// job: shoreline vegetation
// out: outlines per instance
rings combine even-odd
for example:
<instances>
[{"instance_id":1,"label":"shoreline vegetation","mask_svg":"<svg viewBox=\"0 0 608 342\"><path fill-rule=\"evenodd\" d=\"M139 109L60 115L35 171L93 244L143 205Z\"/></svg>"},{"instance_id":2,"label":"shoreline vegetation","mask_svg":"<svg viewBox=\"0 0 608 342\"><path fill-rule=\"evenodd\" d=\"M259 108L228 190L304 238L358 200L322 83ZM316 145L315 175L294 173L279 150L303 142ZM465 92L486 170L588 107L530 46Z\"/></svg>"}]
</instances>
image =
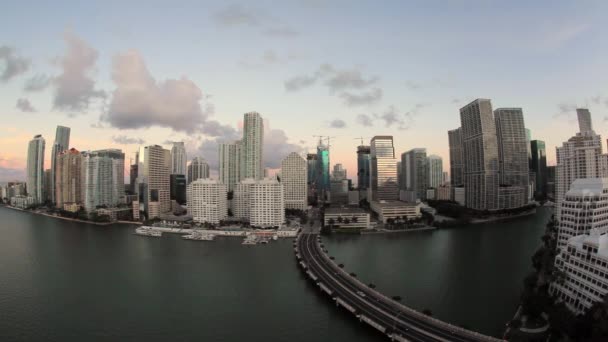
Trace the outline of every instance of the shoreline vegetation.
<instances>
[{"instance_id":1,"label":"shoreline vegetation","mask_svg":"<svg viewBox=\"0 0 608 342\"><path fill-rule=\"evenodd\" d=\"M545 341L552 342L587 341L591 342L608 341L608 295L602 301L594 303L592 307L583 314L577 315L570 311L564 303L559 301L549 293L549 287L552 282L563 283L568 275L554 266L555 257L560 253L557 247L557 229L558 223L552 215L546 225L545 233L541 238L542 243L531 258L531 265L534 270L524 278L520 304L512 320L508 322L504 337L510 341L526 342Z\"/></svg>"},{"instance_id":2,"label":"shoreline vegetation","mask_svg":"<svg viewBox=\"0 0 608 342\"><path fill-rule=\"evenodd\" d=\"M84 223L96 225L101 226L106 226L116 224L141 225L143 222L131 221L120 221L122 220L107 222L96 222L89 220L85 220L74 218L66 217L58 215L54 215L29 209L23 209L4 204L0 205L1 206L10 209L27 213L44 216L57 219L74 222Z\"/></svg>"},{"instance_id":3,"label":"shoreline vegetation","mask_svg":"<svg viewBox=\"0 0 608 342\"><path fill-rule=\"evenodd\" d=\"M532 215L536 213L537 204L530 204L519 208L490 211L486 210L482 211L467 208L453 201L435 200L429 200L428 205L436 210L437 215L441 216L445 219L439 220L433 220L432 226L439 228L451 228L466 225L502 221L508 220L525 216Z\"/></svg>"}]
</instances>

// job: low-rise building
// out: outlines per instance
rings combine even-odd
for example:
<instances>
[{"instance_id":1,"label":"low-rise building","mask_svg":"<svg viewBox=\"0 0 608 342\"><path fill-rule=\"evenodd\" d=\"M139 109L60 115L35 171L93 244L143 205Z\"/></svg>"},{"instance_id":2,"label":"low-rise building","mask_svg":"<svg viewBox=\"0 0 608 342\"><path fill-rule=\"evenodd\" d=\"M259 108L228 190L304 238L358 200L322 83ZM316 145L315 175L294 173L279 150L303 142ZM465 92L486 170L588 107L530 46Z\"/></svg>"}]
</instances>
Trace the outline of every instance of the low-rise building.
<instances>
[{"instance_id":1,"label":"low-rise building","mask_svg":"<svg viewBox=\"0 0 608 342\"><path fill-rule=\"evenodd\" d=\"M78 203L70 202L72 203L63 203L63 210L70 212L75 213L79 211L81 207L82 206Z\"/></svg>"},{"instance_id":2,"label":"low-rise building","mask_svg":"<svg viewBox=\"0 0 608 342\"><path fill-rule=\"evenodd\" d=\"M358 190L352 190L348 192L348 204L351 205L359 205L360 199L360 191Z\"/></svg>"},{"instance_id":3,"label":"low-rise building","mask_svg":"<svg viewBox=\"0 0 608 342\"><path fill-rule=\"evenodd\" d=\"M555 282L550 285L550 293L566 304L569 309L578 314L582 314L596 302L601 302L608 292L608 234L602 232L598 229L593 229L589 235L579 235L569 239L566 246L556 258L554 265L566 275L563 283Z\"/></svg>"},{"instance_id":4,"label":"low-rise building","mask_svg":"<svg viewBox=\"0 0 608 342\"><path fill-rule=\"evenodd\" d=\"M466 204L465 199L465 188L463 187L453 187L453 193L454 191L453 197L453 201L454 201L463 206L467 205Z\"/></svg>"},{"instance_id":5,"label":"low-rise building","mask_svg":"<svg viewBox=\"0 0 608 342\"><path fill-rule=\"evenodd\" d=\"M96 211L99 216L100 216L104 215L110 217L111 221L122 220L130 220L132 217L132 208L126 207L122 207L124 208L101 208Z\"/></svg>"},{"instance_id":6,"label":"low-rise building","mask_svg":"<svg viewBox=\"0 0 608 342\"><path fill-rule=\"evenodd\" d=\"M34 205L35 203L35 199L31 196L18 195L10 198L10 202L11 206L22 209L26 209Z\"/></svg>"},{"instance_id":7,"label":"low-rise building","mask_svg":"<svg viewBox=\"0 0 608 342\"><path fill-rule=\"evenodd\" d=\"M404 218L409 219L416 219L422 217L419 204L408 203L400 201L372 201L370 204L371 209L378 215L378 219L383 223L386 223L388 219Z\"/></svg>"},{"instance_id":8,"label":"low-rise building","mask_svg":"<svg viewBox=\"0 0 608 342\"><path fill-rule=\"evenodd\" d=\"M345 230L368 229L370 225L370 214L361 208L355 207L331 207L325 209L324 218L323 218L325 226L332 226L332 229L340 230L341 229Z\"/></svg>"},{"instance_id":9,"label":"low-rise building","mask_svg":"<svg viewBox=\"0 0 608 342\"><path fill-rule=\"evenodd\" d=\"M451 194L452 190L450 186L441 186L436 189L436 199L439 200L447 201L452 199L451 196Z\"/></svg>"},{"instance_id":10,"label":"low-rise building","mask_svg":"<svg viewBox=\"0 0 608 342\"><path fill-rule=\"evenodd\" d=\"M436 189L432 188L430 188L426 190L426 199L429 200L435 200L436 198Z\"/></svg>"}]
</instances>

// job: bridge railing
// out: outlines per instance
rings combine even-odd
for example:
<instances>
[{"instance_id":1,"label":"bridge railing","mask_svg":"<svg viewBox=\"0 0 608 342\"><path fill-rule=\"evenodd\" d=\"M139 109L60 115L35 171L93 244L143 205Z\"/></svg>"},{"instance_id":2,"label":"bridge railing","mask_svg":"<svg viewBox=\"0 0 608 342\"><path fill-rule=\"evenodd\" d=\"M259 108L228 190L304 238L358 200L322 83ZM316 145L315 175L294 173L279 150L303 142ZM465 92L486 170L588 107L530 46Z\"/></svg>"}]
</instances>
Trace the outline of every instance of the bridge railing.
<instances>
[{"instance_id":1,"label":"bridge railing","mask_svg":"<svg viewBox=\"0 0 608 342\"><path fill-rule=\"evenodd\" d=\"M424 314L392 299L374 289L370 288L358 279L352 276L346 271L337 265L334 260L331 260L320 245L319 241L315 240L315 244L321 251L322 257L328 261L334 270L336 270L344 275L360 286L366 289L366 291L370 292L375 296L380 298L388 304L396 306L402 311L406 312L419 319L425 321L430 324L437 326L450 331L456 332L462 335L482 341L496 342L505 341L500 339L469 330L461 327L456 326L433 317Z\"/></svg>"}]
</instances>

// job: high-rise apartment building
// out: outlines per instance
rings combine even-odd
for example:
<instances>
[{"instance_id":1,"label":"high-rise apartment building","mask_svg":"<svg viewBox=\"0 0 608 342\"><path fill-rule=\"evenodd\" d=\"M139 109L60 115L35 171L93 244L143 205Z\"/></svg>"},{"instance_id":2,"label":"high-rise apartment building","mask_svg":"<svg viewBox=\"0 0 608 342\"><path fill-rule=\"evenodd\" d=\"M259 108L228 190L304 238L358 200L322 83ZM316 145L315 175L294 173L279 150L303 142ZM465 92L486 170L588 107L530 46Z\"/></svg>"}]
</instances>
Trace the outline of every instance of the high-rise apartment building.
<instances>
[{"instance_id":1,"label":"high-rise apartment building","mask_svg":"<svg viewBox=\"0 0 608 342\"><path fill-rule=\"evenodd\" d=\"M556 168L556 217L559 222L561 213L560 206L565 194L569 189L574 180L584 178L599 178L608 176L608 170L606 170L608 163L608 155L602 154L602 146L601 137L593 131L589 111L584 109L578 109L577 113L579 116L579 130L581 131L560 146L556 148L557 163Z\"/></svg>"},{"instance_id":2,"label":"high-rise apartment building","mask_svg":"<svg viewBox=\"0 0 608 342\"><path fill-rule=\"evenodd\" d=\"M487 99L477 99L460 109L463 148L465 200L467 207L478 210L499 210L499 164L497 134L495 121L493 115L491 101Z\"/></svg>"},{"instance_id":3,"label":"high-rise apartment building","mask_svg":"<svg viewBox=\"0 0 608 342\"><path fill-rule=\"evenodd\" d=\"M392 136L376 136L371 139L370 156L370 160L371 170L370 174L371 196L370 201L395 200L399 200L399 192L397 174L397 162L395 155Z\"/></svg>"},{"instance_id":4,"label":"high-rise apartment building","mask_svg":"<svg viewBox=\"0 0 608 342\"><path fill-rule=\"evenodd\" d=\"M82 165L81 170L82 178L81 182L82 188L82 198L86 211L92 211L96 209L100 206L115 207L121 203L125 194L124 175L124 153L118 149L106 149L82 153Z\"/></svg>"},{"instance_id":5,"label":"high-rise apartment building","mask_svg":"<svg viewBox=\"0 0 608 342\"><path fill-rule=\"evenodd\" d=\"M413 202L426 199L426 190L428 186L428 162L425 148L415 148L401 154L401 172L402 176L401 189L401 199L409 202Z\"/></svg>"},{"instance_id":6,"label":"high-rise apartment building","mask_svg":"<svg viewBox=\"0 0 608 342\"><path fill-rule=\"evenodd\" d=\"M222 143L218 144L219 164L219 181L227 185L228 191L234 191L235 186L240 180L244 178L240 171L242 170L241 163L243 159L240 155L243 153L241 140L233 143Z\"/></svg>"},{"instance_id":7,"label":"high-rise apartment building","mask_svg":"<svg viewBox=\"0 0 608 342\"><path fill-rule=\"evenodd\" d=\"M187 187L187 195L188 211L192 216L194 222L217 224L226 218L228 213L227 198L227 186L219 181L211 179L203 179L201 178L190 183Z\"/></svg>"},{"instance_id":8,"label":"high-rise apartment building","mask_svg":"<svg viewBox=\"0 0 608 342\"><path fill-rule=\"evenodd\" d=\"M240 163L241 171L240 178L252 178L257 180L262 179L264 174L263 159L264 129L263 121L259 113L255 112L244 113L243 137L241 151L241 165Z\"/></svg>"},{"instance_id":9,"label":"high-rise apartment building","mask_svg":"<svg viewBox=\"0 0 608 342\"><path fill-rule=\"evenodd\" d=\"M27 194L32 197L33 204L41 204L44 200L44 169L45 147L45 139L40 135L36 135L33 139L29 141L28 147L27 164L26 170L27 172L26 178L27 184Z\"/></svg>"},{"instance_id":10,"label":"high-rise apartment building","mask_svg":"<svg viewBox=\"0 0 608 342\"><path fill-rule=\"evenodd\" d=\"M152 145L144 147L144 159L143 176L145 180L144 204L145 210L148 214L149 219L154 218L153 214L160 214L169 212L171 208L170 193L170 178L169 174L171 166L171 162L170 151L165 149L158 145Z\"/></svg>"},{"instance_id":11,"label":"high-rise apartment building","mask_svg":"<svg viewBox=\"0 0 608 342\"><path fill-rule=\"evenodd\" d=\"M51 179L52 175L52 170L47 168L44 172L44 201L47 202L52 203L51 200L53 196L51 195L52 187L54 183Z\"/></svg>"},{"instance_id":12,"label":"high-rise apartment building","mask_svg":"<svg viewBox=\"0 0 608 342\"><path fill-rule=\"evenodd\" d=\"M431 155L427 157L427 187L436 189L443 184L443 161L441 157L436 155Z\"/></svg>"},{"instance_id":13,"label":"high-rise apartment building","mask_svg":"<svg viewBox=\"0 0 608 342\"><path fill-rule=\"evenodd\" d=\"M251 178L247 178L240 181L235 187L233 198L232 202L233 214L235 218L249 222L250 218L251 194L251 186L257 182Z\"/></svg>"},{"instance_id":14,"label":"high-rise apartment building","mask_svg":"<svg viewBox=\"0 0 608 342\"><path fill-rule=\"evenodd\" d=\"M535 195L541 198L545 198L547 194L547 164L546 155L545 142L540 140L533 140L530 142L531 148L530 169L533 173L535 177L534 183L535 185Z\"/></svg>"},{"instance_id":15,"label":"high-rise apartment building","mask_svg":"<svg viewBox=\"0 0 608 342\"><path fill-rule=\"evenodd\" d=\"M494 111L495 122L498 145L499 169L500 182L499 195L504 197L508 192L511 199L507 201L503 200L500 209L513 208L524 206L528 202L529 194L529 170L528 147L522 108L499 108Z\"/></svg>"},{"instance_id":16,"label":"high-rise apartment building","mask_svg":"<svg viewBox=\"0 0 608 342\"><path fill-rule=\"evenodd\" d=\"M187 173L187 177L188 184L198 179L202 179L209 178L209 166L205 159L201 157L194 157L191 161L187 168L188 172Z\"/></svg>"},{"instance_id":17,"label":"high-rise apartment building","mask_svg":"<svg viewBox=\"0 0 608 342\"><path fill-rule=\"evenodd\" d=\"M187 156L185 148L184 142L174 142L171 151L171 174L175 174L186 175L187 169L186 164L187 166Z\"/></svg>"},{"instance_id":18,"label":"high-rise apartment building","mask_svg":"<svg viewBox=\"0 0 608 342\"><path fill-rule=\"evenodd\" d=\"M307 161L296 152L292 152L285 158L281 161L281 183L284 188L284 194L285 208L288 209L306 210L307 206Z\"/></svg>"},{"instance_id":19,"label":"high-rise apartment building","mask_svg":"<svg viewBox=\"0 0 608 342\"><path fill-rule=\"evenodd\" d=\"M51 183L50 187L51 191L51 202L55 204L55 196L56 192L55 188L56 168L55 166L56 162L56 158L58 154L68 149L69 149L69 144L71 128L63 126L57 126L55 140L52 147L51 158Z\"/></svg>"},{"instance_id":20,"label":"high-rise apartment building","mask_svg":"<svg viewBox=\"0 0 608 342\"><path fill-rule=\"evenodd\" d=\"M339 163L334 165L332 177L335 180L343 180L347 179L347 170L345 169L344 168L342 164Z\"/></svg>"},{"instance_id":21,"label":"high-rise apartment building","mask_svg":"<svg viewBox=\"0 0 608 342\"><path fill-rule=\"evenodd\" d=\"M462 128L458 128L453 130L448 131L449 143L450 169L450 182L452 186L462 186L464 183L464 159L463 155L462 134Z\"/></svg>"},{"instance_id":22,"label":"high-rise apartment building","mask_svg":"<svg viewBox=\"0 0 608 342\"><path fill-rule=\"evenodd\" d=\"M255 182L250 188L250 225L254 227L265 228L276 227L280 227L285 220L285 212L284 189L282 185L275 179L266 178Z\"/></svg>"},{"instance_id":23,"label":"high-rise apartment building","mask_svg":"<svg viewBox=\"0 0 608 342\"><path fill-rule=\"evenodd\" d=\"M62 152L56 157L55 172L56 177L55 182L55 193L56 207L63 209L64 205L69 203L76 204L83 204L82 191L83 187L81 183L83 178L82 172L83 156L78 150L72 148Z\"/></svg>"}]
</instances>

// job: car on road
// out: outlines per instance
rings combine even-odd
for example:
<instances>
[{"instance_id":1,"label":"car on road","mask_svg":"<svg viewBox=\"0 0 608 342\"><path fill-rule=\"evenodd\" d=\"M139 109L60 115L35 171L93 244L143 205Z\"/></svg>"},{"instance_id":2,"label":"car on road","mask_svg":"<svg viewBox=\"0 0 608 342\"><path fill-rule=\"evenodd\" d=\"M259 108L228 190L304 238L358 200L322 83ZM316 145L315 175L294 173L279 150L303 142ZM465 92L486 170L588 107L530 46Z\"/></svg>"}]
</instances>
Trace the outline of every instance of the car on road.
<instances>
[{"instance_id":1,"label":"car on road","mask_svg":"<svg viewBox=\"0 0 608 342\"><path fill-rule=\"evenodd\" d=\"M357 295L359 295L361 297L366 297L365 293L364 293L361 291L357 291Z\"/></svg>"}]
</instances>

